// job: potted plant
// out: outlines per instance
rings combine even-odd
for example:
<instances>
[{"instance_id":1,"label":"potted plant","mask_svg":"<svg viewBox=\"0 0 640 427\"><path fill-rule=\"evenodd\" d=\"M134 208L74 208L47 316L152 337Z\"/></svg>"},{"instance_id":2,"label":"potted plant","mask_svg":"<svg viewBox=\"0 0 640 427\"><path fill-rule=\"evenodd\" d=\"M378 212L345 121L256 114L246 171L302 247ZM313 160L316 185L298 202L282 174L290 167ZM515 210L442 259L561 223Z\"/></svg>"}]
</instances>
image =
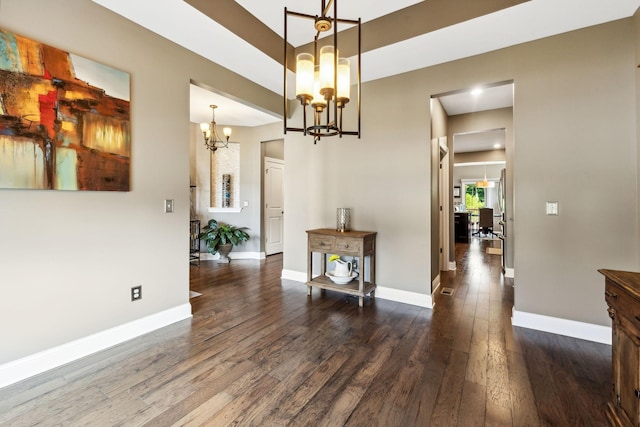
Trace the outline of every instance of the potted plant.
<instances>
[{"instance_id":1,"label":"potted plant","mask_svg":"<svg viewBox=\"0 0 640 427\"><path fill-rule=\"evenodd\" d=\"M214 219L210 219L199 235L199 239L205 242L208 252L214 255L220 253L219 263L230 263L228 256L233 246L248 240L250 236L246 231L248 227L238 227L220 222Z\"/></svg>"}]
</instances>

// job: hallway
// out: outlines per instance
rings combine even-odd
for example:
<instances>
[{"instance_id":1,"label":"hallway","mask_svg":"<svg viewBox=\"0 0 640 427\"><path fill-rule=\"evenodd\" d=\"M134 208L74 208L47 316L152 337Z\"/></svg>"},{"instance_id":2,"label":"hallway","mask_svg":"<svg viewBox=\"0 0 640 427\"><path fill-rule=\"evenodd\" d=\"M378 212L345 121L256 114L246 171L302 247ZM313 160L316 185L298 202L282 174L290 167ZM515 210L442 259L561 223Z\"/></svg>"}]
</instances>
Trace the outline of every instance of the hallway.
<instances>
[{"instance_id":1,"label":"hallway","mask_svg":"<svg viewBox=\"0 0 640 427\"><path fill-rule=\"evenodd\" d=\"M487 425L561 425L605 426L604 405L608 397L611 353L611 346L510 326L514 292L513 279L504 279L501 273L501 255L486 253L495 241L472 238L469 244L456 243L456 255L457 271L443 273L442 286L455 289L454 296L434 295L435 305L432 328L439 329L440 320L451 325L451 358L458 357L465 368L448 372L461 395L458 416L464 417L466 407L476 416L480 416L484 408ZM458 425L484 425L470 419L468 424L458 422ZM455 417L455 409L451 409L448 416Z\"/></svg>"},{"instance_id":2,"label":"hallway","mask_svg":"<svg viewBox=\"0 0 640 427\"><path fill-rule=\"evenodd\" d=\"M610 346L510 326L510 316L513 298L513 283L501 280L499 256L486 254L487 241L472 239L471 244L456 244L458 271L443 274L442 286L454 289L453 296L436 294L434 311L381 299L366 299L362 309L355 298L329 291L322 297L316 289L308 300L304 284L280 279L282 255L269 256L265 261L235 260L229 265L203 261L200 267L191 267L191 289L203 295L191 299L194 316L191 321L183 321L60 368L0 390L0 425L17 426L33 425L158 426L180 425L303 426L523 426L605 426L604 405L609 393Z\"/></svg>"}]
</instances>

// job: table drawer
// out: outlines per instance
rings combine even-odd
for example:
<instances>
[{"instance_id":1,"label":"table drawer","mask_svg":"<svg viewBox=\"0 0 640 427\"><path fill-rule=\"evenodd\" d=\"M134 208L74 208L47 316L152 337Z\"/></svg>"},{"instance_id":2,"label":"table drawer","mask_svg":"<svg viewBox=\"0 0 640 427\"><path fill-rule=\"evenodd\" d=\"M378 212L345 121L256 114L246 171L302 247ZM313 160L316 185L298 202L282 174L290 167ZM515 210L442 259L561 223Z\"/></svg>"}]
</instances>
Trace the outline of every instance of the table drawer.
<instances>
[{"instance_id":1,"label":"table drawer","mask_svg":"<svg viewBox=\"0 0 640 427\"><path fill-rule=\"evenodd\" d=\"M311 234L313 235L309 235L309 246L310 250L314 251L325 252L329 252L334 249L334 245L335 237L331 236L315 235Z\"/></svg>"},{"instance_id":2,"label":"table drawer","mask_svg":"<svg viewBox=\"0 0 640 427\"><path fill-rule=\"evenodd\" d=\"M347 254L359 254L361 250L361 239L343 238L336 238L334 246L335 251Z\"/></svg>"}]
</instances>

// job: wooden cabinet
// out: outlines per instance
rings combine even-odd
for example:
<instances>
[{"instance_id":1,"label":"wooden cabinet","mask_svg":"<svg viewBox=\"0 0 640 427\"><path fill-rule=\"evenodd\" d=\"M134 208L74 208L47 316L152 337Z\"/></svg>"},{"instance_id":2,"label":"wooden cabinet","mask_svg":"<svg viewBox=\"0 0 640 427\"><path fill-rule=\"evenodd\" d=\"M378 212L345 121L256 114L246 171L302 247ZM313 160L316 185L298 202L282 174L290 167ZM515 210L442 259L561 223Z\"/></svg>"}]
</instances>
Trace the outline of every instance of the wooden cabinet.
<instances>
[{"instance_id":1,"label":"wooden cabinet","mask_svg":"<svg viewBox=\"0 0 640 427\"><path fill-rule=\"evenodd\" d=\"M375 292L375 272L376 232L360 231L353 231L341 232L330 229L307 230L308 240L307 293L311 295L312 287L317 287L323 290L330 289L359 297L359 306L363 307L363 299L368 293L373 299ZM359 259L359 273L358 278L344 285L334 284L326 275L327 259L326 254L336 254L342 256L352 256ZM321 253L320 276L313 277L313 252ZM368 265L369 281L365 281L365 265ZM367 259L369 264L364 264Z\"/></svg>"},{"instance_id":2,"label":"wooden cabinet","mask_svg":"<svg viewBox=\"0 0 640 427\"><path fill-rule=\"evenodd\" d=\"M607 418L612 426L640 426L640 273L601 269L599 270L605 277L605 297L608 307L608 313L612 320L612 393L611 398L607 405Z\"/></svg>"}]
</instances>

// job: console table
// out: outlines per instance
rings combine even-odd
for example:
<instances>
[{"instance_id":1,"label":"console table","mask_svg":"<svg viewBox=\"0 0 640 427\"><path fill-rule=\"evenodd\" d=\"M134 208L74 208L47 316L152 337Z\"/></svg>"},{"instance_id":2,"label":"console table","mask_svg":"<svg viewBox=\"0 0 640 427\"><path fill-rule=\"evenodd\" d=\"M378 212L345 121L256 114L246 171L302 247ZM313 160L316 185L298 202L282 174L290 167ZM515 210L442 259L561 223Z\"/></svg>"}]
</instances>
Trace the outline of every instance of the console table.
<instances>
[{"instance_id":1,"label":"console table","mask_svg":"<svg viewBox=\"0 0 640 427\"><path fill-rule=\"evenodd\" d=\"M601 269L597 270L605 276L605 299L608 306L609 316L612 320L612 392L610 401L607 403L606 414L611 426L640 427L640 273Z\"/></svg>"},{"instance_id":2,"label":"console table","mask_svg":"<svg viewBox=\"0 0 640 427\"><path fill-rule=\"evenodd\" d=\"M352 295L359 296L359 306L363 307L363 299L368 293L373 299L375 295L375 267L376 245L376 232L360 231L348 231L342 232L331 229L317 229L313 230L307 230L308 240L307 294L311 295L312 287L317 287L323 290L328 289ZM359 273L358 278L344 285L334 284L326 275L327 259L326 254L334 254L342 256L351 256L359 258ZM312 277L314 252L321 253L320 276ZM369 257L369 271L370 281L365 282L365 257Z\"/></svg>"}]
</instances>

